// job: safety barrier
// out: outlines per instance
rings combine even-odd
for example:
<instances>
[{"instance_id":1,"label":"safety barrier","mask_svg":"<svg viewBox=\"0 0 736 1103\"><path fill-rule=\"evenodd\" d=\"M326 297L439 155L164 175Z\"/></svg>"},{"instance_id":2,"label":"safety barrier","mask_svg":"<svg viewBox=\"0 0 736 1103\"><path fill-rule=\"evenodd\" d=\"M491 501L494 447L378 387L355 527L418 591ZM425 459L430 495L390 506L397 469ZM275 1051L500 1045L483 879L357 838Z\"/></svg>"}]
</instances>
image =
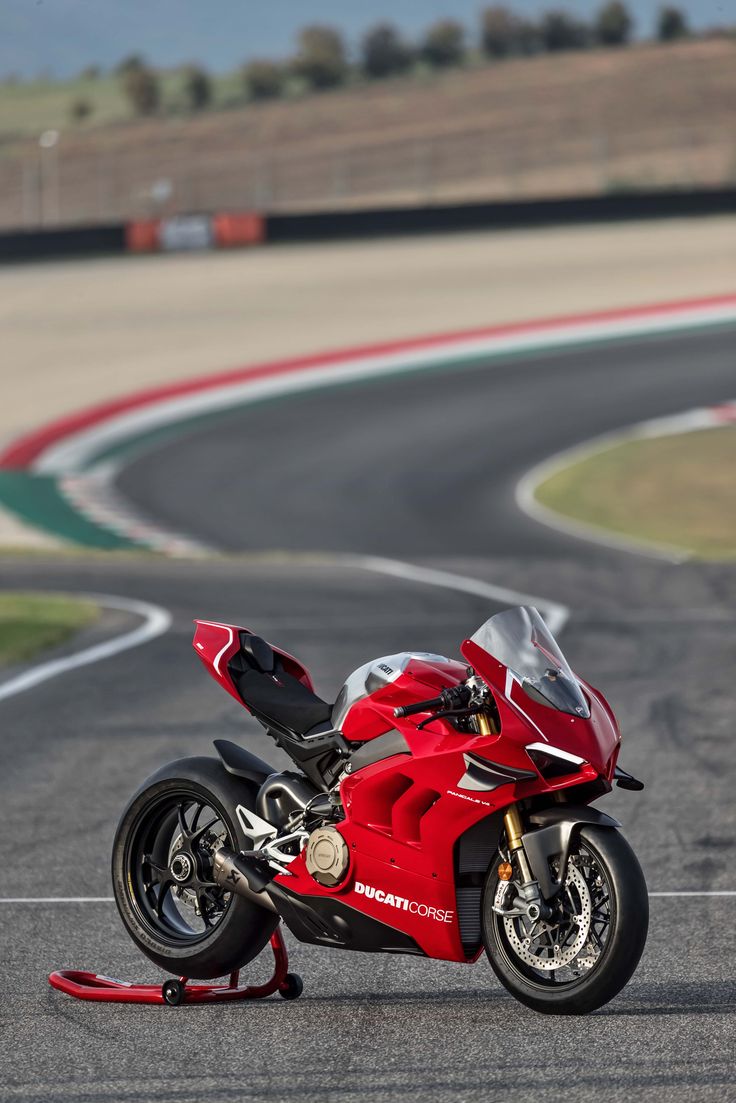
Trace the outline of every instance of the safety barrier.
<instances>
[{"instance_id":1,"label":"safety barrier","mask_svg":"<svg viewBox=\"0 0 736 1103\"><path fill-rule=\"evenodd\" d=\"M0 233L0 261L11 261L62 257L113 254L125 251L126 232L124 224L76 227L51 228L28 231L19 231Z\"/></svg>"},{"instance_id":2,"label":"safety barrier","mask_svg":"<svg viewBox=\"0 0 736 1103\"><path fill-rule=\"evenodd\" d=\"M133 221L126 226L125 238L127 250L133 252L176 251L192 251L215 248L229 248L260 244L266 239L265 217L259 213L253 212L224 213L210 214L188 214L155 220Z\"/></svg>"},{"instance_id":3,"label":"safety barrier","mask_svg":"<svg viewBox=\"0 0 736 1103\"><path fill-rule=\"evenodd\" d=\"M263 244L446 232L512 228L736 213L736 188L687 191L665 190L580 197L409 207L392 207L271 214L255 211L180 214L163 218L140 220L118 225L53 228L0 234L0 261L125 252L141 253L247 247Z\"/></svg>"}]
</instances>

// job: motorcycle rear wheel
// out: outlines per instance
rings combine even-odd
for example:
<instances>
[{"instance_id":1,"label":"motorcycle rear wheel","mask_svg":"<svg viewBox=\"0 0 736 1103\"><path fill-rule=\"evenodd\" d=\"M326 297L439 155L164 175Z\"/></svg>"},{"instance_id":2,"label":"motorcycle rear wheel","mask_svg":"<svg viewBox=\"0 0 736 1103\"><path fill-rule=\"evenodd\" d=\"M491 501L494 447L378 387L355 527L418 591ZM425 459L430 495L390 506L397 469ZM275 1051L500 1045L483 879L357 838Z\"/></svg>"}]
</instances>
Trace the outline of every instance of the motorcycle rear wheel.
<instances>
[{"instance_id":1,"label":"motorcycle rear wheel","mask_svg":"<svg viewBox=\"0 0 736 1103\"><path fill-rule=\"evenodd\" d=\"M203 757L180 760L160 769L133 797L122 816L113 844L112 875L115 901L125 928L142 952L165 971L195 979L210 979L230 974L250 962L264 949L279 920L277 915L240 896L222 891L211 879L211 853L223 844L237 851L251 846L234 813L238 804L254 807L255 788L242 780L231 777L217 760Z\"/></svg>"},{"instance_id":2,"label":"motorcycle rear wheel","mask_svg":"<svg viewBox=\"0 0 736 1103\"><path fill-rule=\"evenodd\" d=\"M648 894L643 874L631 847L616 830L585 825L573 845L564 889L560 893L554 922L531 924L524 918L507 918L492 911L498 887L497 862L490 869L483 896L483 938L489 962L503 985L523 1004L543 1014L582 1015L596 1010L616 996L633 975L644 948L648 926Z\"/></svg>"}]
</instances>

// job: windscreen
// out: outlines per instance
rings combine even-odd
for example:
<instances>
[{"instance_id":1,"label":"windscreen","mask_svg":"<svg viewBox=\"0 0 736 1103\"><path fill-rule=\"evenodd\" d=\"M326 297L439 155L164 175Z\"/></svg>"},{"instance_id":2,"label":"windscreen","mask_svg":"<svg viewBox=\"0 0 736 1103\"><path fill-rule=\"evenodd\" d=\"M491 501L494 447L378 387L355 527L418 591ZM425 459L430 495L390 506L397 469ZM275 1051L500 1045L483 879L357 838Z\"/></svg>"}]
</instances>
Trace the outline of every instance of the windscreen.
<instances>
[{"instance_id":1,"label":"windscreen","mask_svg":"<svg viewBox=\"0 0 736 1103\"><path fill-rule=\"evenodd\" d=\"M576 678L541 616L534 607L517 607L497 614L484 623L471 638L475 644L509 669L518 679L524 690L532 699L563 712L587 718L591 715L587 702Z\"/></svg>"}]
</instances>

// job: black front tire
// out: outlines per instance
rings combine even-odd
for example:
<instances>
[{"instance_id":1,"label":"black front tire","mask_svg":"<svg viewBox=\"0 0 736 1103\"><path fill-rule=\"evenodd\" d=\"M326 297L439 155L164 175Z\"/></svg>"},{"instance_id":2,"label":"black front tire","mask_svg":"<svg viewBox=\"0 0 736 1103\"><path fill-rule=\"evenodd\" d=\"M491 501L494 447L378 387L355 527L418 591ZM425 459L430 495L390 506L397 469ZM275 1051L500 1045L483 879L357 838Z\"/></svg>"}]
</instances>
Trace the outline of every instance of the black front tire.
<instances>
[{"instance_id":1,"label":"black front tire","mask_svg":"<svg viewBox=\"0 0 736 1103\"><path fill-rule=\"evenodd\" d=\"M203 802L218 815L227 836L227 844L237 850L248 849L250 845L234 813L238 803L254 809L255 787L242 779L231 776L217 759L197 757L177 761L161 769L148 780L134 796L123 813L113 844L112 876L115 901L123 923L132 939L147 957L167 972L194 979L211 979L229 974L250 962L264 949L279 921L277 915L240 896L231 894L211 930L192 931L188 938L186 929L171 929L159 919L140 883L139 871L147 827L178 801Z\"/></svg>"},{"instance_id":2,"label":"black front tire","mask_svg":"<svg viewBox=\"0 0 736 1103\"><path fill-rule=\"evenodd\" d=\"M543 1014L582 1015L598 1009L619 993L634 973L646 943L649 909L647 887L637 859L628 843L617 830L587 825L580 829L578 839L604 871L611 892L610 930L605 946L596 964L579 978L558 984L552 983L541 974L537 975L514 955L513 948L504 933L503 920L492 910L497 884L496 862L490 869L483 896L483 938L490 964L503 985L523 1004Z\"/></svg>"}]
</instances>

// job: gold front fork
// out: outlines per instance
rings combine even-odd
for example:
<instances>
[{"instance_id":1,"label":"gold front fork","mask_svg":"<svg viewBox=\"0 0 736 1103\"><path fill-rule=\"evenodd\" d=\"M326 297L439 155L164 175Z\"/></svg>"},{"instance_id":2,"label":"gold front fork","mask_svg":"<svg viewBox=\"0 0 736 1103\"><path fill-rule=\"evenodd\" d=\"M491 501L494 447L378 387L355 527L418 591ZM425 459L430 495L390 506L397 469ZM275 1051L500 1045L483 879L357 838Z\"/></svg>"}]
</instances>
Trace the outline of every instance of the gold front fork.
<instances>
[{"instance_id":1,"label":"gold front fork","mask_svg":"<svg viewBox=\"0 0 736 1103\"><path fill-rule=\"evenodd\" d=\"M518 865L525 883L532 881L533 877L523 846L522 837L525 831L518 805L510 805L504 815L504 826L510 852L516 855Z\"/></svg>"},{"instance_id":2,"label":"gold front fork","mask_svg":"<svg viewBox=\"0 0 736 1103\"><path fill-rule=\"evenodd\" d=\"M476 729L479 735L484 736L499 735L495 721L487 711L477 712L474 718Z\"/></svg>"},{"instance_id":3,"label":"gold front fork","mask_svg":"<svg viewBox=\"0 0 736 1103\"><path fill-rule=\"evenodd\" d=\"M478 712L475 717L475 721L478 732L481 736L488 736L493 734L487 712Z\"/></svg>"},{"instance_id":4,"label":"gold front fork","mask_svg":"<svg viewBox=\"0 0 736 1103\"><path fill-rule=\"evenodd\" d=\"M534 879L523 846L522 837L525 831L521 815L517 805L510 805L504 816L504 824L510 852L516 855L518 865L522 875L523 883L528 883ZM495 725L491 720L486 712L476 714L475 721L479 735L486 736L496 734Z\"/></svg>"}]
</instances>

